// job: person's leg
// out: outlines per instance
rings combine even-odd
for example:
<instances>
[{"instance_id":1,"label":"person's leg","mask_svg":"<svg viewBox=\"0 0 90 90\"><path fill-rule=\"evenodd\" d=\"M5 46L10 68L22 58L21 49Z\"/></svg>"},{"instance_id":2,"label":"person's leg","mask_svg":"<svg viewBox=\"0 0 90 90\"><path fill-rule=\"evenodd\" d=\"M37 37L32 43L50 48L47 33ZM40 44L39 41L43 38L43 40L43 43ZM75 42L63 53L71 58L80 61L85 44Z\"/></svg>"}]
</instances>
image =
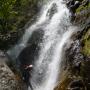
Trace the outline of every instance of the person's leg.
<instances>
[{"instance_id":1,"label":"person's leg","mask_svg":"<svg viewBox=\"0 0 90 90\"><path fill-rule=\"evenodd\" d=\"M31 89L32 90L33 90L33 88L30 81L29 80L29 85Z\"/></svg>"}]
</instances>

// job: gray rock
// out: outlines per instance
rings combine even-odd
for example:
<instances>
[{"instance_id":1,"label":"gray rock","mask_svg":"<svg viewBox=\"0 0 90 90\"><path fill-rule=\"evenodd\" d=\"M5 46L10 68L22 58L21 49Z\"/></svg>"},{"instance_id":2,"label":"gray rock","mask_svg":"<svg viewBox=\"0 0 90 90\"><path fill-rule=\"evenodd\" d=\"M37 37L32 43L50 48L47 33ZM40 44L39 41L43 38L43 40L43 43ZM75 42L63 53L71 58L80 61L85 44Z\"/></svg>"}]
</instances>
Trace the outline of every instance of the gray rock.
<instances>
[{"instance_id":1,"label":"gray rock","mask_svg":"<svg viewBox=\"0 0 90 90\"><path fill-rule=\"evenodd\" d=\"M0 57L0 90L26 90L26 87L23 82L20 78L18 74L16 76L7 65L6 62L8 58L5 56L2 57L4 58Z\"/></svg>"},{"instance_id":2,"label":"gray rock","mask_svg":"<svg viewBox=\"0 0 90 90\"><path fill-rule=\"evenodd\" d=\"M47 16L49 16L50 20L52 18L53 14L55 14L57 11L57 6L54 2L53 5L51 7L48 11Z\"/></svg>"}]
</instances>

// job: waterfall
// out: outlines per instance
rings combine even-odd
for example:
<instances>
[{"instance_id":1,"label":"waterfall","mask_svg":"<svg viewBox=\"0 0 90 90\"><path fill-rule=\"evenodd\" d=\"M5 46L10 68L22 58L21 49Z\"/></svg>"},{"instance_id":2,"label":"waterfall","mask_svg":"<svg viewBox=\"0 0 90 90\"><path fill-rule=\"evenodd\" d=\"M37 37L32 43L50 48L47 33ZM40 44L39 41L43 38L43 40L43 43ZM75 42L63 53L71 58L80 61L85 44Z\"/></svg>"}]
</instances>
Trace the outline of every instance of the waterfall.
<instances>
[{"instance_id":1,"label":"waterfall","mask_svg":"<svg viewBox=\"0 0 90 90\"><path fill-rule=\"evenodd\" d=\"M42 40L39 44L40 49L38 53L38 56L34 62L34 68L32 72L32 76L30 80L30 81L32 85L34 90L54 90L54 89L57 84L58 74L59 76L60 70L60 66L61 62L64 58L64 54L65 44L67 47L70 43L70 39L73 33L75 33L77 30L77 28L70 23L70 15L69 11L66 6L66 5L63 0L49 0L46 6L45 4L42 8L40 18L39 17L36 23L31 26L27 29L24 35L18 44L13 48L8 51L8 54L15 59L16 58L17 58L21 51L25 48L30 37L32 36L33 32L37 30L39 32L38 30L41 29L44 34L43 35Z\"/></svg>"}]
</instances>

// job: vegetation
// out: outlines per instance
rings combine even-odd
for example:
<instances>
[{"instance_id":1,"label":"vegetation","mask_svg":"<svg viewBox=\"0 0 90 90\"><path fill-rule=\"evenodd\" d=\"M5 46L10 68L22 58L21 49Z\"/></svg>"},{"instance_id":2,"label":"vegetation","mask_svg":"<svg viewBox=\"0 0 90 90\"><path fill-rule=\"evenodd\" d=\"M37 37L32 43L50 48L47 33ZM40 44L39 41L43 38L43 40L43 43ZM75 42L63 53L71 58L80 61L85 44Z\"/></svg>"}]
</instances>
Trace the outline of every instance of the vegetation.
<instances>
[{"instance_id":1,"label":"vegetation","mask_svg":"<svg viewBox=\"0 0 90 90\"><path fill-rule=\"evenodd\" d=\"M90 56L90 27L83 37L83 41L81 42L83 42L83 46L82 51L84 55Z\"/></svg>"},{"instance_id":2,"label":"vegetation","mask_svg":"<svg viewBox=\"0 0 90 90\"><path fill-rule=\"evenodd\" d=\"M14 45L21 36L23 34L24 30L23 28L28 21L30 20L37 14L38 10L38 0L0 0L0 49L7 49L11 47L11 45Z\"/></svg>"},{"instance_id":3,"label":"vegetation","mask_svg":"<svg viewBox=\"0 0 90 90\"><path fill-rule=\"evenodd\" d=\"M88 20L90 17L90 11L89 13L90 7L90 2L86 0L87 1L83 0L81 1L81 5L76 9L76 12L77 16L75 20L77 21L75 22L80 22L80 25L84 26L84 25L87 19ZM88 30L84 30L88 32L84 32L83 36L82 34L82 41L83 47L82 45L82 50L81 50L84 55L86 56L90 56L90 27ZM82 12L83 12L83 13L82 14Z\"/></svg>"},{"instance_id":4,"label":"vegetation","mask_svg":"<svg viewBox=\"0 0 90 90\"><path fill-rule=\"evenodd\" d=\"M10 22L9 24L10 19L14 16L15 12L14 10L13 12L13 7L16 1L17 0L0 0L0 31L4 33L8 32L6 31L10 29L11 29Z\"/></svg>"},{"instance_id":5,"label":"vegetation","mask_svg":"<svg viewBox=\"0 0 90 90\"><path fill-rule=\"evenodd\" d=\"M21 19L25 19L24 18L22 15L26 14L25 10L26 12L28 8L28 10L33 9L31 11L36 8L34 7L37 7L37 0L0 0L0 23L1 21L0 26L0 32L5 33L9 30L13 30L15 28L15 24L16 24L20 23ZM13 23L12 25L10 24Z\"/></svg>"},{"instance_id":6,"label":"vegetation","mask_svg":"<svg viewBox=\"0 0 90 90\"><path fill-rule=\"evenodd\" d=\"M90 3L86 4L88 5L80 5L78 9L77 7L76 13L80 13L81 11L86 10L90 8Z\"/></svg>"}]
</instances>

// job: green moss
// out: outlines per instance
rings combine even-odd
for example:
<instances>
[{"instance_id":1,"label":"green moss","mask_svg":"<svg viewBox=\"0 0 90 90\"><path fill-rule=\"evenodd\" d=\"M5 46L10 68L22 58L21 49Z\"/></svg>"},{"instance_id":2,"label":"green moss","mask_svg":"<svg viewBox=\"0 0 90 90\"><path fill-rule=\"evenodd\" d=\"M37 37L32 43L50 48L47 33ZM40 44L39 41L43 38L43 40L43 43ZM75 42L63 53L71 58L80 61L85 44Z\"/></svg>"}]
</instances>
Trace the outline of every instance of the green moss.
<instances>
[{"instance_id":1,"label":"green moss","mask_svg":"<svg viewBox=\"0 0 90 90\"><path fill-rule=\"evenodd\" d=\"M80 8L77 8L76 13L80 13L81 11L86 10L90 8L90 3L87 3L89 4L84 6L82 5L78 7Z\"/></svg>"},{"instance_id":2,"label":"green moss","mask_svg":"<svg viewBox=\"0 0 90 90\"><path fill-rule=\"evenodd\" d=\"M90 54L90 28L87 33L83 36L83 39L82 43L83 41L83 46L82 50L83 54L89 56Z\"/></svg>"}]
</instances>

